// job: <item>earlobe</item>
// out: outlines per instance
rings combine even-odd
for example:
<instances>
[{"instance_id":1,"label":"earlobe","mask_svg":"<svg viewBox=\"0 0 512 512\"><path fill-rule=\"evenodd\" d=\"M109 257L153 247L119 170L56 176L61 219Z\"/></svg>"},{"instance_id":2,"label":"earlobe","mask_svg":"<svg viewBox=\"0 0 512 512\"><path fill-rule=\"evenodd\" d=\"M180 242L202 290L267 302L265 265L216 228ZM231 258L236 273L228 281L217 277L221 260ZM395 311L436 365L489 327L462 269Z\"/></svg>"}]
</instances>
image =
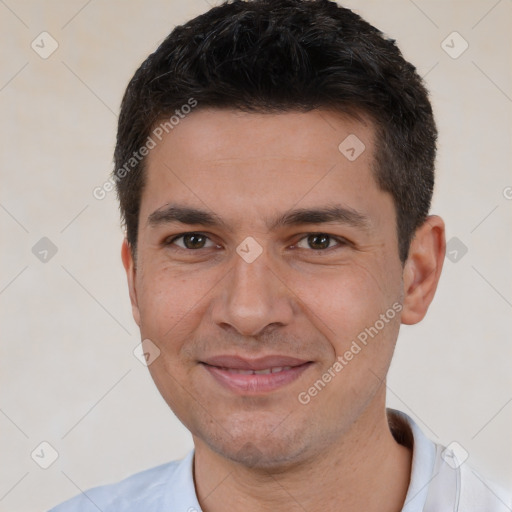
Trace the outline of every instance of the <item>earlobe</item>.
<instances>
[{"instance_id":1,"label":"earlobe","mask_svg":"<svg viewBox=\"0 0 512 512\"><path fill-rule=\"evenodd\" d=\"M429 216L426 220L417 230L410 246L409 255L404 267L403 275L404 291L404 298L401 322L407 324L415 324L423 319L434 296L440 277L445 255L446 244L445 239L445 228L443 220L437 216Z\"/></svg>"},{"instance_id":2,"label":"earlobe","mask_svg":"<svg viewBox=\"0 0 512 512\"><path fill-rule=\"evenodd\" d=\"M131 248L126 238L125 238L122 245L121 254L122 261L126 272L128 284L130 300L131 301L133 318L140 327L140 314L137 297L136 286L136 269Z\"/></svg>"}]
</instances>

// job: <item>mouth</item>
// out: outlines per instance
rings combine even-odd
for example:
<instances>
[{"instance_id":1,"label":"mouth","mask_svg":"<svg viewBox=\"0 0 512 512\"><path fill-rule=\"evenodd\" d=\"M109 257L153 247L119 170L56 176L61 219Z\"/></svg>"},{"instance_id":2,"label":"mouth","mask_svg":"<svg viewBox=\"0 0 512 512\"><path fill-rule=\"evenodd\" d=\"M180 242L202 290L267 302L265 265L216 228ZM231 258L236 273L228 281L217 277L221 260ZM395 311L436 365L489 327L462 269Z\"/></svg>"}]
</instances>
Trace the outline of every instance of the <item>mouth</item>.
<instances>
[{"instance_id":1,"label":"mouth","mask_svg":"<svg viewBox=\"0 0 512 512\"><path fill-rule=\"evenodd\" d=\"M219 356L200 363L217 383L236 394L243 395L257 395L274 391L287 385L299 378L314 362L283 356L268 356L254 360L246 359L235 356Z\"/></svg>"}]
</instances>

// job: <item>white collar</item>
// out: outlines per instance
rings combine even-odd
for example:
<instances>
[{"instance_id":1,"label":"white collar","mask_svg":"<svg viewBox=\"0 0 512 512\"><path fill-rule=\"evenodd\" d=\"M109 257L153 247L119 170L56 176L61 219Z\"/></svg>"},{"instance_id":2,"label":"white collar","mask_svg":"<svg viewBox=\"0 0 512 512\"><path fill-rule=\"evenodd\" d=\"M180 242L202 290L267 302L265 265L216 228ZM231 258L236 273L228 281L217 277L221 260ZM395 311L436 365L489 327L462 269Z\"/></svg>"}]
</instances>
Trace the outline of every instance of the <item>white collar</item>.
<instances>
[{"instance_id":1,"label":"white collar","mask_svg":"<svg viewBox=\"0 0 512 512\"><path fill-rule=\"evenodd\" d=\"M427 438L412 418L400 411L389 409L387 411L394 437L413 450L410 481L402 512L451 512L459 509L459 505L465 510L486 510L486 512L508 510L511 503L510 494L489 482L482 479L466 464L457 464L456 454ZM193 471L194 449L176 466L173 476L173 485L166 487L164 503L170 510L193 512L201 512L195 489Z\"/></svg>"}]
</instances>

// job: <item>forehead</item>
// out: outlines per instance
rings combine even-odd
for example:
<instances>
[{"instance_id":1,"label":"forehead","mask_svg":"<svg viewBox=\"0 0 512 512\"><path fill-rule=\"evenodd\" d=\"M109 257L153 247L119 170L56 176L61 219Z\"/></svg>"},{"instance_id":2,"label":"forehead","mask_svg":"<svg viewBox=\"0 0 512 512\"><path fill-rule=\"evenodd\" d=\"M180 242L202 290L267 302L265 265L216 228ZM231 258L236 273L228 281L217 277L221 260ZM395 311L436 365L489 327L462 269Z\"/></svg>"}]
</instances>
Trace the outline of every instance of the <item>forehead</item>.
<instances>
[{"instance_id":1,"label":"forehead","mask_svg":"<svg viewBox=\"0 0 512 512\"><path fill-rule=\"evenodd\" d=\"M357 119L346 114L324 110L315 110L307 112L261 113L250 113L227 109L203 109L188 115L176 125L168 128L161 141L148 157L149 164L170 146L179 147L184 157L216 163L229 159L243 159L280 158L322 161L330 160L334 161L355 143L358 153L365 145L367 159L373 151L373 130L372 123L362 115ZM340 144L348 138L347 148L340 148ZM352 158L354 154L346 153L346 157Z\"/></svg>"},{"instance_id":2,"label":"forehead","mask_svg":"<svg viewBox=\"0 0 512 512\"><path fill-rule=\"evenodd\" d=\"M372 171L374 156L373 125L365 118L357 119L329 111L291 112L275 114L247 113L234 110L205 109L196 111L186 117L164 135L147 157L146 167L147 177L141 205L141 218L146 220L152 212L168 203L175 201L227 214L268 217L269 210L284 211L296 205L307 207L327 202L343 203L350 207L362 201L371 206L371 194L379 193Z\"/></svg>"}]
</instances>

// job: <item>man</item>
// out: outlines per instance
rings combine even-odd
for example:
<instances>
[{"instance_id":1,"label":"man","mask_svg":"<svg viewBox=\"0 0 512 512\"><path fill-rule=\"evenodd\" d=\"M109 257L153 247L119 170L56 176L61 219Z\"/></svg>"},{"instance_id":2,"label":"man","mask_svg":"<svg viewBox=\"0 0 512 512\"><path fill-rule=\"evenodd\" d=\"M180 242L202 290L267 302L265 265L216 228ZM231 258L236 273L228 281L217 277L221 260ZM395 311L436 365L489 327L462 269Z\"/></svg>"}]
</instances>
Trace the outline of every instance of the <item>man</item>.
<instances>
[{"instance_id":1,"label":"man","mask_svg":"<svg viewBox=\"0 0 512 512\"><path fill-rule=\"evenodd\" d=\"M164 399L193 436L195 449L185 459L144 471L121 482L87 491L53 511L311 511L511 511L511 497L475 473L453 452L430 442L408 415L385 408L385 381L401 324L416 324L426 315L440 277L445 250L444 223L438 216L428 215L433 188L436 129L427 93L413 66L405 61L394 43L355 14L329 1L258 0L223 4L176 29L140 67L128 86L121 108L114 171L126 233L122 249L134 318L141 331L142 346L151 375Z\"/></svg>"}]
</instances>

